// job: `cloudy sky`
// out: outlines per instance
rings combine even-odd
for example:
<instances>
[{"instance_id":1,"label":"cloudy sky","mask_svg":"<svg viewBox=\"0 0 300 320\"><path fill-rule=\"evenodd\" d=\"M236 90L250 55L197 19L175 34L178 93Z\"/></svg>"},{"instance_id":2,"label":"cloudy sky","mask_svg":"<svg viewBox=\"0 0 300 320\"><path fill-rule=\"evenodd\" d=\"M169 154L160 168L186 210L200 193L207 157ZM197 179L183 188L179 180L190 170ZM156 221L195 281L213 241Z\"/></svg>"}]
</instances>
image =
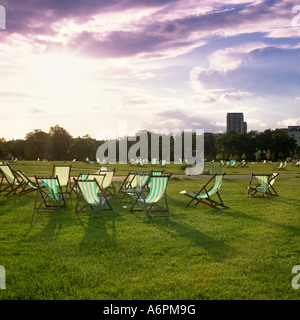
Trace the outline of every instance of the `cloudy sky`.
<instances>
[{"instance_id":1,"label":"cloudy sky","mask_svg":"<svg viewBox=\"0 0 300 320\"><path fill-rule=\"evenodd\" d=\"M0 136L9 139L23 139L28 132L38 128L48 132L51 126L59 124L75 137L89 134L95 138L102 138L105 132L117 135L139 129L203 129L207 132L225 132L226 112L243 112L248 125L248 130L262 130L300 124L300 7L296 1L264 1L158 0L0 0L0 4L5 8L6 29L0 29L0 109L1 119ZM3 26L3 9L0 20Z\"/></svg>"}]
</instances>

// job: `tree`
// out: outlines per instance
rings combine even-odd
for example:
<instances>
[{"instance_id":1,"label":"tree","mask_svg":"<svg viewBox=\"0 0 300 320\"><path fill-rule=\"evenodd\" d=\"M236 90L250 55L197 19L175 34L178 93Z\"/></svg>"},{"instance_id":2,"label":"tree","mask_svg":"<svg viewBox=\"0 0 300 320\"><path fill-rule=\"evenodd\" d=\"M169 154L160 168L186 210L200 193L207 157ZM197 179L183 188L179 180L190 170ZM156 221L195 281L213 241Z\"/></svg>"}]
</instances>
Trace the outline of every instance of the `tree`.
<instances>
[{"instance_id":1,"label":"tree","mask_svg":"<svg viewBox=\"0 0 300 320\"><path fill-rule=\"evenodd\" d=\"M40 129L35 129L34 132L30 132L26 135L25 140L24 153L24 157L28 160L35 160L38 158L42 159L44 158L48 158L49 152L49 135L45 132L44 132Z\"/></svg>"},{"instance_id":2,"label":"tree","mask_svg":"<svg viewBox=\"0 0 300 320\"><path fill-rule=\"evenodd\" d=\"M50 142L51 158L54 160L62 160L66 159L68 151L72 141L72 136L63 128L58 125L54 125L56 126L50 128L49 134L50 138Z\"/></svg>"}]
</instances>

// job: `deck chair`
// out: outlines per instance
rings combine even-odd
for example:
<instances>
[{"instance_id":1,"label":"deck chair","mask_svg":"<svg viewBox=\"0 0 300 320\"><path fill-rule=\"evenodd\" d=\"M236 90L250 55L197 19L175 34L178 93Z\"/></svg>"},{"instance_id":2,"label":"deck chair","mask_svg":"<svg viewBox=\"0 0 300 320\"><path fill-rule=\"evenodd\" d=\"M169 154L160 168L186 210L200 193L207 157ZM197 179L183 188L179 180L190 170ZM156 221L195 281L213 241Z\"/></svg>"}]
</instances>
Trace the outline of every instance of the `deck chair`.
<instances>
[{"instance_id":1,"label":"deck chair","mask_svg":"<svg viewBox=\"0 0 300 320\"><path fill-rule=\"evenodd\" d=\"M122 194L125 190L131 190L135 188L136 188L137 184L137 172L129 172L123 181L121 185L120 183L119 186L118 194Z\"/></svg>"},{"instance_id":2,"label":"deck chair","mask_svg":"<svg viewBox=\"0 0 300 320\"><path fill-rule=\"evenodd\" d=\"M139 211L143 210L147 216L151 217L168 216L170 215L168 205L166 192L171 174L165 174L167 175L153 176L147 181L151 182L149 193L146 189L146 184L141 185L141 178L138 179L138 185L140 185L140 191L137 195L130 194L133 200L133 204L129 211ZM137 205L142 209L134 209ZM163 207L161 203L164 200L165 206ZM160 215L155 213L160 212Z\"/></svg>"},{"instance_id":3,"label":"deck chair","mask_svg":"<svg viewBox=\"0 0 300 320\"><path fill-rule=\"evenodd\" d=\"M95 173L93 174L88 174L88 175L85 180L96 180L99 186L99 188L97 188L97 192L100 194L102 191L104 183L106 176L106 174L104 173ZM82 178L81 180L83 180Z\"/></svg>"},{"instance_id":4,"label":"deck chair","mask_svg":"<svg viewBox=\"0 0 300 320\"><path fill-rule=\"evenodd\" d=\"M21 182L15 172L9 165L10 164L1 164L0 167L0 171L2 174L2 176L0 184L0 193L5 192L6 192L6 196L7 195L11 193L16 194L16 191L20 188L21 184ZM3 184L6 183L5 185Z\"/></svg>"},{"instance_id":5,"label":"deck chair","mask_svg":"<svg viewBox=\"0 0 300 320\"><path fill-rule=\"evenodd\" d=\"M151 176L152 171L148 172L150 173L144 173L146 172L140 173L136 172L134 180L132 180L131 184L129 184L127 188L120 191L123 193L122 196L119 201L120 203L125 202L132 202L128 200L123 199L126 197L124 196L128 196L132 198L132 196L136 196L139 192L140 194L141 189L143 186L147 187L149 180ZM133 186L132 187L132 188L129 187Z\"/></svg>"},{"instance_id":6,"label":"deck chair","mask_svg":"<svg viewBox=\"0 0 300 320\"><path fill-rule=\"evenodd\" d=\"M77 199L75 210L75 214L82 213L93 213L93 214L97 213L106 205L108 205L109 209L112 210L112 208L109 202L110 196L108 199L105 195L104 189L100 186L98 182L95 177L95 179L79 180L75 179L75 183L79 191L79 195ZM84 200L84 204L79 208L79 203L82 199Z\"/></svg>"},{"instance_id":7,"label":"deck chair","mask_svg":"<svg viewBox=\"0 0 300 320\"><path fill-rule=\"evenodd\" d=\"M268 174L254 174L252 173L250 177L249 184L246 188L248 189L246 195L252 198L256 193L261 193L263 197L268 197L270 196L269 183L269 179L270 175ZM259 183L253 186L252 187L253 179L254 179L256 179L258 182Z\"/></svg>"},{"instance_id":8,"label":"deck chair","mask_svg":"<svg viewBox=\"0 0 300 320\"><path fill-rule=\"evenodd\" d=\"M115 174L116 170L114 167L114 169L110 169L106 168L105 170L101 169L97 172L100 173L105 173L105 178L102 186L105 191L105 193L110 195L113 196L116 194L116 189L113 182L113 178Z\"/></svg>"},{"instance_id":9,"label":"deck chair","mask_svg":"<svg viewBox=\"0 0 300 320\"><path fill-rule=\"evenodd\" d=\"M151 163L152 166L156 166L157 164L157 159L156 158L152 158Z\"/></svg>"},{"instance_id":10,"label":"deck chair","mask_svg":"<svg viewBox=\"0 0 300 320\"><path fill-rule=\"evenodd\" d=\"M283 162L279 162L281 163L273 168L275 169L281 169L283 166Z\"/></svg>"},{"instance_id":11,"label":"deck chair","mask_svg":"<svg viewBox=\"0 0 300 320\"><path fill-rule=\"evenodd\" d=\"M88 175L90 174L87 173L81 173L76 177L78 178L73 178L74 182L74 184L71 188L71 194L73 191L76 195L77 197L79 193L79 191L78 187L75 183L75 180L84 180L88 179Z\"/></svg>"},{"instance_id":12,"label":"deck chair","mask_svg":"<svg viewBox=\"0 0 300 320\"><path fill-rule=\"evenodd\" d=\"M186 205L187 208L191 203L195 201L195 205L198 205L200 203L205 204L213 208L221 209L228 208L223 202L219 193L220 188L222 184L224 177L226 173L222 174L218 174L216 173L211 177L203 187L197 192L187 193L183 191L183 194L191 199ZM215 195L219 199L215 200L211 198Z\"/></svg>"},{"instance_id":13,"label":"deck chair","mask_svg":"<svg viewBox=\"0 0 300 320\"><path fill-rule=\"evenodd\" d=\"M24 173L20 170L17 170L16 173L19 177L21 180L20 190L15 194L19 195L23 195L32 192L36 191L38 187L35 182L31 181L29 177ZM44 184L40 184L40 187L43 188L46 186Z\"/></svg>"},{"instance_id":14,"label":"deck chair","mask_svg":"<svg viewBox=\"0 0 300 320\"><path fill-rule=\"evenodd\" d=\"M65 194L68 194L70 197L71 191L71 180L70 176L71 170L72 165L55 165L53 166L52 177L58 177L59 181L61 187L64 188Z\"/></svg>"},{"instance_id":15,"label":"deck chair","mask_svg":"<svg viewBox=\"0 0 300 320\"><path fill-rule=\"evenodd\" d=\"M41 210L57 210L62 207L66 207L65 197L62 191L62 187L60 185L59 179L56 177L35 177L37 189L35 202L34 207L34 212ZM41 185L45 185L45 188L42 188ZM38 203L40 196L41 201Z\"/></svg>"},{"instance_id":16,"label":"deck chair","mask_svg":"<svg viewBox=\"0 0 300 320\"><path fill-rule=\"evenodd\" d=\"M287 161L284 161L283 165L279 168L277 169L282 170L288 170L286 169L287 163Z\"/></svg>"},{"instance_id":17,"label":"deck chair","mask_svg":"<svg viewBox=\"0 0 300 320\"><path fill-rule=\"evenodd\" d=\"M151 173L152 176L161 176L164 172L166 170L152 170Z\"/></svg>"},{"instance_id":18,"label":"deck chair","mask_svg":"<svg viewBox=\"0 0 300 320\"><path fill-rule=\"evenodd\" d=\"M274 188L274 183L279 174L280 173L273 173L269 175L268 181L269 185L269 189L270 195L275 196L279 196L275 189Z\"/></svg>"}]
</instances>

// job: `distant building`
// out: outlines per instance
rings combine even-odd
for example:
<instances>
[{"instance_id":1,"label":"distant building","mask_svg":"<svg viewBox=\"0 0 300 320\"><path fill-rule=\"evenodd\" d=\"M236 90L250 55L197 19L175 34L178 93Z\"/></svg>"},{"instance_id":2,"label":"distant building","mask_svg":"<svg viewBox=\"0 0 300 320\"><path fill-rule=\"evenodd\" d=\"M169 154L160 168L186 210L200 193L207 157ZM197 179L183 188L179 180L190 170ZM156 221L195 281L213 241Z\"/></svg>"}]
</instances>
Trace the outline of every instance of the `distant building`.
<instances>
[{"instance_id":1,"label":"distant building","mask_svg":"<svg viewBox=\"0 0 300 320\"><path fill-rule=\"evenodd\" d=\"M296 141L298 146L300 147L300 126L288 126L288 134L294 137Z\"/></svg>"},{"instance_id":2,"label":"distant building","mask_svg":"<svg viewBox=\"0 0 300 320\"><path fill-rule=\"evenodd\" d=\"M240 134L245 133L247 133L247 124L248 123L244 122L244 117L243 113L227 113L227 125L226 132L231 131L235 131L235 132Z\"/></svg>"}]
</instances>

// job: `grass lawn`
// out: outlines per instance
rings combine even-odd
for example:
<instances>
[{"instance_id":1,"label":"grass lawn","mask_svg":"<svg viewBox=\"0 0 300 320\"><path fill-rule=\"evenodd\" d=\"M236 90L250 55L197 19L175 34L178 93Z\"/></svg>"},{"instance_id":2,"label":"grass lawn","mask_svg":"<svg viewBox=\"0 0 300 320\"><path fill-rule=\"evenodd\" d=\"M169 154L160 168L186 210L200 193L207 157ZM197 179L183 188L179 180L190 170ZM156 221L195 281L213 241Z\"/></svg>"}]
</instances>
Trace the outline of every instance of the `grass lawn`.
<instances>
[{"instance_id":1,"label":"grass lawn","mask_svg":"<svg viewBox=\"0 0 300 320\"><path fill-rule=\"evenodd\" d=\"M101 167L95 162L92 164L85 162L80 162L78 161L74 163L70 161L50 161L46 162L38 161L19 161L16 163L10 163L11 167L16 170L19 169L29 176L50 176L52 173L53 164L72 165L71 176L77 177L80 172L96 172ZM274 169L278 163L271 163L262 164L261 162L257 163L253 163L249 162L246 168L242 168L237 165L231 168L225 167L221 167L221 173L226 172L227 175L243 174L251 174L252 172L257 174L264 173L280 172L286 174L286 173L291 174L300 173L300 167L293 166L292 163L288 163L286 167L287 170L278 170ZM160 170L164 169L166 173L179 174L184 175L185 173L184 165L171 163L166 165L164 168L159 165L153 166L150 164L142 166L136 166L128 164L118 164L108 164L107 167L112 168L116 168L116 175L126 175L128 171L141 171ZM206 166L211 167L212 163L208 162L207 161ZM216 166L220 166L220 163L216 161Z\"/></svg>"},{"instance_id":2,"label":"grass lawn","mask_svg":"<svg viewBox=\"0 0 300 320\"><path fill-rule=\"evenodd\" d=\"M300 265L300 177L279 177L274 186L280 196L268 198L249 198L245 196L248 180L236 179L226 179L221 188L220 193L224 202L230 209L218 210L202 205L185 208L188 198L178 193L182 190L198 191L207 179L172 178L168 188L168 200L171 217L149 218L142 212L129 212L129 204L125 209L119 202L119 194L112 201L113 211L103 211L95 216L74 214L75 197L67 200L68 208L63 208L55 213L43 212L33 213L35 193L18 197L11 195L5 196L0 193L0 265L4 266L6 271L6 290L0 290L0 299L128 299L197 299L299 299L300 291L292 288L291 282L295 274L290 273L294 265ZM23 164L24 172L30 175L30 165ZM250 168L237 169L246 174ZM258 166L253 172L257 173L262 169ZM46 171L39 162L41 171Z\"/></svg>"}]
</instances>

